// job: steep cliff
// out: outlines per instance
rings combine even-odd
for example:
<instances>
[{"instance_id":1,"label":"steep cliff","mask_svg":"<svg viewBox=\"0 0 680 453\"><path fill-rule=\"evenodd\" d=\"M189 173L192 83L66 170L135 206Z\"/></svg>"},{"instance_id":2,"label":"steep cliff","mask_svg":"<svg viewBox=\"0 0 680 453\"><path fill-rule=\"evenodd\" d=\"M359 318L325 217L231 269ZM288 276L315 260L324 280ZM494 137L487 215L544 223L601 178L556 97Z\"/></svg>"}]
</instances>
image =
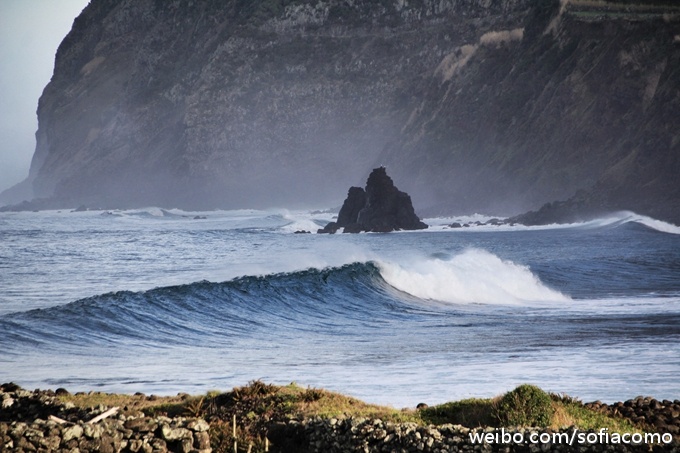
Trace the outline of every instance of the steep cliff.
<instances>
[{"instance_id":1,"label":"steep cliff","mask_svg":"<svg viewBox=\"0 0 680 453\"><path fill-rule=\"evenodd\" d=\"M108 205L155 204L189 207L236 207L332 201L352 180L365 177L385 143L393 137L408 116L409 90L415 80L438 64L443 55L497 22L521 22L521 0L509 0L493 6L486 0L405 2L285 1L211 1L93 0L77 20L57 52L54 76L40 100L38 142L31 172L36 197L63 199L72 204Z\"/></svg>"},{"instance_id":2,"label":"steep cliff","mask_svg":"<svg viewBox=\"0 0 680 453\"><path fill-rule=\"evenodd\" d=\"M29 176L36 197L47 199L47 205L135 206L149 204L192 208L284 206L335 202L346 186L364 180L370 168L385 164L420 206L430 206L429 212L487 211L510 215L585 189L593 209L632 209L678 222L678 120L680 116L680 25L673 7L606 6L601 2L517 0L352 0L174 0L92 0L57 51L54 76L40 100L36 151Z\"/></svg>"},{"instance_id":3,"label":"steep cliff","mask_svg":"<svg viewBox=\"0 0 680 453\"><path fill-rule=\"evenodd\" d=\"M651 6L596 5L603 2L563 2L534 8L521 37L513 44L510 35L491 34L445 58L433 76L422 84L423 99L384 160L411 160L406 173L416 180L415 192L435 191L430 197L440 200L442 210L485 210L508 213L536 207L548 201L572 198L564 214L571 220L625 208L680 223L680 131L677 126L680 110L680 26L677 9ZM405 177L395 170L395 177Z\"/></svg>"}]
</instances>

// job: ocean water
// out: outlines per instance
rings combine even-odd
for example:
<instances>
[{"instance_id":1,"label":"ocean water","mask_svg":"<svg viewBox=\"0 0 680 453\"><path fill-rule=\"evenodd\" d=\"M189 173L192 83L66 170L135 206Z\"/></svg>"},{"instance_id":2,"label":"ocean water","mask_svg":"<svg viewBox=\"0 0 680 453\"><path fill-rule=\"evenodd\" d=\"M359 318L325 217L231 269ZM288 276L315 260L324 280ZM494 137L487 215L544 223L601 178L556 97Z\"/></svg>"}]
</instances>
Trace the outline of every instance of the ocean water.
<instances>
[{"instance_id":1,"label":"ocean water","mask_svg":"<svg viewBox=\"0 0 680 453\"><path fill-rule=\"evenodd\" d=\"M121 211L0 213L0 382L13 381L26 388L53 388L167 394L228 390L256 379L279 384L295 383L343 392L373 403L409 408L421 402L433 404L462 398L496 396L524 382L589 400L618 401L641 395L680 399L680 227L626 212L587 223L539 227L489 226L449 229L446 224L486 219L478 215L471 218L426 219L428 231L349 235L293 234L299 229L314 231L332 219L332 214L282 210L193 212L153 209Z\"/></svg>"}]
</instances>

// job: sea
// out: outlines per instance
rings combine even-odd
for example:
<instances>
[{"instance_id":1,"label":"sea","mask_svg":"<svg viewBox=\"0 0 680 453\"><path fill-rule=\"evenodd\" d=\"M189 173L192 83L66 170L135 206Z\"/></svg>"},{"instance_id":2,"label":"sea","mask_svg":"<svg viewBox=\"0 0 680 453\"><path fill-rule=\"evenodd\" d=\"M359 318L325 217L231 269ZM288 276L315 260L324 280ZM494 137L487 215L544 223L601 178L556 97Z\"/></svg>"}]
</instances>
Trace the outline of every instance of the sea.
<instances>
[{"instance_id":1,"label":"sea","mask_svg":"<svg viewBox=\"0 0 680 453\"><path fill-rule=\"evenodd\" d=\"M403 408L475 397L494 397L526 382L586 401L620 402L641 395L665 399L680 399L680 227L629 212L616 213L583 223L534 227L484 224L491 218L482 215L424 219L429 229L410 232L346 234L315 234L336 215L329 211L259 210L191 212L152 208L115 211L0 212L0 382L14 382L25 388L57 389L166 395L227 391L255 380L282 385L290 383L340 392L373 403ZM451 229L453 222L470 225Z\"/></svg>"}]
</instances>

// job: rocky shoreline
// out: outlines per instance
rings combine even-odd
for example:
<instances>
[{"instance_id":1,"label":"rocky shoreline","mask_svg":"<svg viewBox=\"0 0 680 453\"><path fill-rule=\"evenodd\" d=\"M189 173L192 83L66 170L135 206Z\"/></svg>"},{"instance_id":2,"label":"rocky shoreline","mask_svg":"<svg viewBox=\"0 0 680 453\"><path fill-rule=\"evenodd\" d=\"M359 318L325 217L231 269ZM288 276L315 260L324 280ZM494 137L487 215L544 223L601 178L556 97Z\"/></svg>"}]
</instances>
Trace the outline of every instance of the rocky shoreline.
<instances>
[{"instance_id":1,"label":"rocky shoreline","mask_svg":"<svg viewBox=\"0 0 680 453\"><path fill-rule=\"evenodd\" d=\"M66 391L28 391L11 384L3 384L0 388L0 452L68 452L72 453L99 452L105 453L124 452L178 452L211 453L209 430L211 426L201 418L169 417L162 416L150 417L141 412L130 412L118 414L118 410L101 406L88 410L77 409L73 404L59 402L57 394Z\"/></svg>"},{"instance_id":2,"label":"rocky shoreline","mask_svg":"<svg viewBox=\"0 0 680 453\"><path fill-rule=\"evenodd\" d=\"M632 444L616 443L610 438L606 438L597 431L582 432L573 427L556 431L548 429L526 428L468 428L458 425L447 424L439 426L419 426L413 423L393 423L372 419L329 419L317 418L289 424L286 439L291 442L285 451L307 453L392 452L398 453L415 452L527 452L531 453L576 451L583 452L680 452L680 447L677 440L666 443L649 444L645 443ZM530 439L545 440L534 442Z\"/></svg>"},{"instance_id":3,"label":"rocky shoreline","mask_svg":"<svg viewBox=\"0 0 680 453\"><path fill-rule=\"evenodd\" d=\"M270 418L261 416L267 442L257 444L240 442L237 452L345 453L354 452L457 452L461 451L546 452L564 452L571 451L594 452L616 451L625 452L680 452L680 400L672 401L638 397L629 401L610 404L596 402L583 405L588 409L635 422L641 432L660 433L649 443L617 443L597 430L581 430L571 427L553 431L547 428L526 428L466 427L449 423L425 426L416 423L387 421L377 418L357 417L347 414L341 417ZM169 415L171 405L161 400L158 407L167 410L150 412L126 405L115 410L103 404L85 410L59 397L70 394L65 389L27 391L13 384L2 384L0 388L0 452L137 452L151 453L156 452L207 453L233 450L231 416L240 431L245 418L254 418L257 411L246 405L248 413L241 413L235 408L215 408L201 412L198 408L204 406L204 399L197 405L185 405L204 417ZM208 405L249 399L243 391L239 397L216 396ZM141 401L156 403L157 397L138 394L134 396ZM321 391L307 390L306 399L318 398ZM255 387L255 393L264 393L268 387ZM532 443L530 435L542 441ZM173 401L189 397L177 396ZM229 413L229 417L215 417Z\"/></svg>"},{"instance_id":4,"label":"rocky shoreline","mask_svg":"<svg viewBox=\"0 0 680 453\"><path fill-rule=\"evenodd\" d=\"M589 408L610 415L627 419L639 425L648 426L651 431L660 432L666 432L672 434L677 441L680 441L680 400L658 400L651 397L638 396L634 399L610 404L606 404L598 401L585 404Z\"/></svg>"}]
</instances>

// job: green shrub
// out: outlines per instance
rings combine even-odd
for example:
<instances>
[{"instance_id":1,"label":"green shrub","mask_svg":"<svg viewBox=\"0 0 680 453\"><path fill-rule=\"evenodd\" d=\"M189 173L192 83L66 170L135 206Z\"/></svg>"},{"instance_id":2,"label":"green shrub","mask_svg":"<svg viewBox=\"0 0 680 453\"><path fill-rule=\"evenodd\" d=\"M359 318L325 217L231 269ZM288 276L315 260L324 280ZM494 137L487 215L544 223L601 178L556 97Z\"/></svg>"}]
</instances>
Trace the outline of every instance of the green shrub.
<instances>
[{"instance_id":1,"label":"green shrub","mask_svg":"<svg viewBox=\"0 0 680 453\"><path fill-rule=\"evenodd\" d=\"M495 412L496 417L501 426L522 426L545 427L550 426L554 411L554 407L550 395L545 392L537 386L527 384L523 384L503 396L497 404Z\"/></svg>"},{"instance_id":2,"label":"green shrub","mask_svg":"<svg viewBox=\"0 0 680 453\"><path fill-rule=\"evenodd\" d=\"M493 415L493 403L491 399L472 399L450 402L420 410L419 415L424 422L430 424L442 424L449 423L462 425L468 427L494 426L495 422Z\"/></svg>"}]
</instances>

